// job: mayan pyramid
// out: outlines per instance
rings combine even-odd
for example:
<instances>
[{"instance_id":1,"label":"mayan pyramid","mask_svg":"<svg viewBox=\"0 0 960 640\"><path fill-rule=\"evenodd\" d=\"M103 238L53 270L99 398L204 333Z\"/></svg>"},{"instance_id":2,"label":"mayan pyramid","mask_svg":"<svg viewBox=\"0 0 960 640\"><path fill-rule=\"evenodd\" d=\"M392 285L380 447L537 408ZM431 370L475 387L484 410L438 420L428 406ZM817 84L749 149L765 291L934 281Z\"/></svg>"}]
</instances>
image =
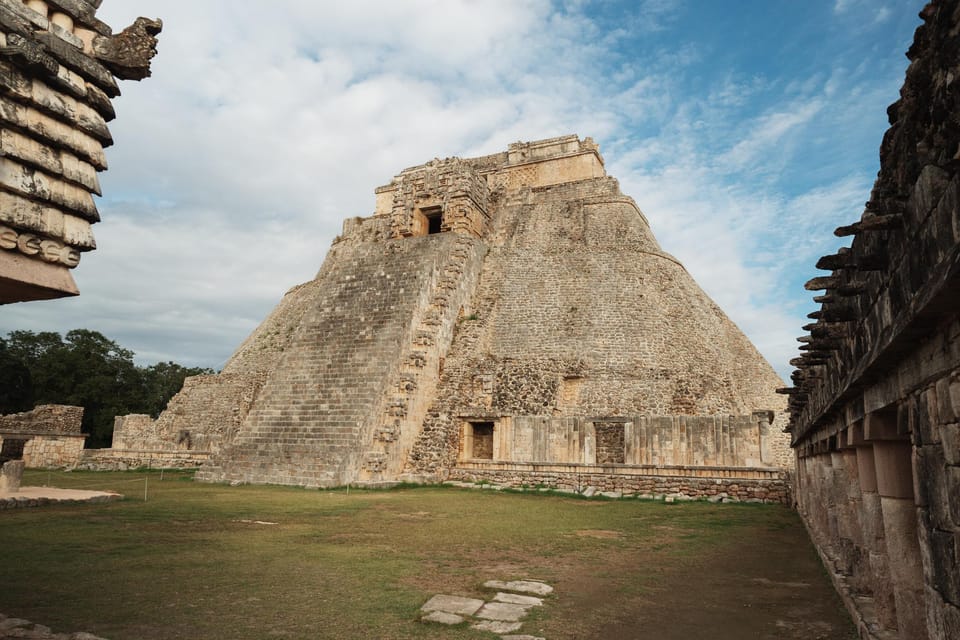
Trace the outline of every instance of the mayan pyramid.
<instances>
[{"instance_id":1,"label":"mayan pyramid","mask_svg":"<svg viewBox=\"0 0 960 640\"><path fill-rule=\"evenodd\" d=\"M460 460L573 464L771 466L784 450L768 425L785 402L774 390L783 384L745 336L702 291L679 262L659 247L642 212L607 173L595 142L568 136L510 146L508 151L478 158L437 160L405 170L378 190L375 214L346 221L315 279L289 291L274 311L239 348L221 373L196 382L174 399L166 417L170 432L216 433L217 447L197 477L204 480L327 486L366 481L447 477Z\"/></svg>"}]
</instances>

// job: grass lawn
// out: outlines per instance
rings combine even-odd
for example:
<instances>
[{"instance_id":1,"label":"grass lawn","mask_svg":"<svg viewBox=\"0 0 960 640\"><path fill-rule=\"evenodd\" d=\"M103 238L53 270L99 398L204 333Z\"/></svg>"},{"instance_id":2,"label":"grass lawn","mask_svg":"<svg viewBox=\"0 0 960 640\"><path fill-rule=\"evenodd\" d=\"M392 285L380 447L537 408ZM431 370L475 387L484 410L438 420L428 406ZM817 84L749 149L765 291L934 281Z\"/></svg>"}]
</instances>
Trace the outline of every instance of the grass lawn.
<instances>
[{"instance_id":1,"label":"grass lawn","mask_svg":"<svg viewBox=\"0 0 960 640\"><path fill-rule=\"evenodd\" d=\"M0 511L0 613L29 619L61 631L86 631L115 640L177 638L446 638L495 638L462 626L451 628L417 623L419 606L436 593L483 597L485 579L542 579L556 587L555 595L525 623L523 632L549 638L670 638L669 628L690 637L726 637L722 634L691 635L683 630L684 607L708 612L707 593L761 603L783 599L785 608L755 623L772 635L732 635L728 637L787 637L793 623L798 637L849 638L840 611L834 635L809 636L802 619L835 616L840 609L795 513L781 506L591 500L570 497L430 487L374 491L348 490L318 491L285 487L229 486L196 483L184 473L134 472L116 473L27 471L22 484L117 490L127 499L106 505L56 506ZM725 612L722 603L704 624L718 624ZM663 631L664 615L680 621ZM726 588L709 578L714 573L729 584ZM798 597L812 602L797 610ZM673 601L669 613L657 610Z\"/></svg>"}]
</instances>

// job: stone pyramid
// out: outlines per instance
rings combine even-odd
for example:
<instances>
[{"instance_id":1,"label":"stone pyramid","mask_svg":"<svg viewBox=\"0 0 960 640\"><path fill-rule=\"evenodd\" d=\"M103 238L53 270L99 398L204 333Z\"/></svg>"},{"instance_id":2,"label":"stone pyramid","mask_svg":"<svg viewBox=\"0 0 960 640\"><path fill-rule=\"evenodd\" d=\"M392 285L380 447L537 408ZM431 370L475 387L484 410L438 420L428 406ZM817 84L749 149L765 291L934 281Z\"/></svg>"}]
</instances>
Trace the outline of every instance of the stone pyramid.
<instances>
[{"instance_id":1,"label":"stone pyramid","mask_svg":"<svg viewBox=\"0 0 960 640\"><path fill-rule=\"evenodd\" d=\"M230 416L192 412L194 424L219 425L223 444L197 477L205 480L327 486L408 478L443 479L463 460L570 464L771 466L788 456L770 427L785 401L774 390L783 384L745 336L703 292L677 260L660 249L642 212L606 173L597 146L589 138L567 137L511 145L508 151L478 158L437 160L405 170L377 191L377 211L370 217L347 220L315 279L289 291L275 310L240 347L221 373L206 383L228 395L244 390Z\"/></svg>"}]
</instances>

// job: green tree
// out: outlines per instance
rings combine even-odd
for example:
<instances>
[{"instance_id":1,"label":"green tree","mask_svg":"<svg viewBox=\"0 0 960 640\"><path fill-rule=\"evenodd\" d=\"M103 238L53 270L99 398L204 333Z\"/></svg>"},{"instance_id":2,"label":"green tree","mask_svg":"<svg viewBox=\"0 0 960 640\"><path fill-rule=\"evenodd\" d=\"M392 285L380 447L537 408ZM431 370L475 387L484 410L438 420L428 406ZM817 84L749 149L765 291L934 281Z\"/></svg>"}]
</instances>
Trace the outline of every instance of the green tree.
<instances>
[{"instance_id":1,"label":"green tree","mask_svg":"<svg viewBox=\"0 0 960 640\"><path fill-rule=\"evenodd\" d=\"M33 385L30 371L24 362L10 351L6 340L0 337L0 414L6 414L29 410L33 405Z\"/></svg>"}]
</instances>

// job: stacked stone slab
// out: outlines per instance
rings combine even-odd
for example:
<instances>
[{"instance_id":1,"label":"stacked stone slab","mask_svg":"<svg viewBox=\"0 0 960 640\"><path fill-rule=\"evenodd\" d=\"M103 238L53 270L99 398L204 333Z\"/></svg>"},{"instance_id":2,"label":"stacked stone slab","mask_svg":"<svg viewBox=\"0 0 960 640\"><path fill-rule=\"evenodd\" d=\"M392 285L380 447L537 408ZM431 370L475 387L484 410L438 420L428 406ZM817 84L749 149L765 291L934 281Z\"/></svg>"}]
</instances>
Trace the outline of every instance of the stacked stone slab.
<instances>
[{"instance_id":1,"label":"stacked stone slab","mask_svg":"<svg viewBox=\"0 0 960 640\"><path fill-rule=\"evenodd\" d=\"M794 386L783 390L790 398L790 428L798 458L797 498L802 516L864 638L938 639L960 637L960 360L960 30L960 1L944 0L928 4L919 15L924 20L907 55L910 61L900 99L888 109L891 125L880 147L881 170L860 221L836 230L837 236L854 236L851 246L819 261L817 267L831 272L808 282L808 289L825 291L802 340L804 354L795 361Z\"/></svg>"},{"instance_id":2,"label":"stacked stone slab","mask_svg":"<svg viewBox=\"0 0 960 640\"><path fill-rule=\"evenodd\" d=\"M79 264L81 253L96 248L91 226L100 219L93 196L101 194L97 173L107 168L103 148L113 143L106 123L116 117L110 99L120 94L116 79L140 79L147 76L161 22L140 18L124 32L114 35L110 27L95 17L101 0L4 0L0 5L0 303L60 297L79 293L69 271Z\"/></svg>"},{"instance_id":3,"label":"stacked stone slab","mask_svg":"<svg viewBox=\"0 0 960 640\"><path fill-rule=\"evenodd\" d=\"M596 143L569 136L511 145L507 152L477 158L436 160L403 171L378 190L374 216L347 220L315 279L290 291L269 318L244 342L220 375L189 383L156 424L141 431L171 446L174 433L188 432L198 444L208 431L218 433L218 447L200 447L213 457L198 473L200 480L330 486L353 483L517 475L546 463L560 486L579 473L599 473L635 486L638 473L689 478L682 487L713 483L713 494L741 481L779 485L762 491L781 500L788 449L779 412L786 402L773 392L781 381L746 338L694 282L681 264L658 246L642 213L606 174ZM220 402L202 401L219 391Z\"/></svg>"}]
</instances>

